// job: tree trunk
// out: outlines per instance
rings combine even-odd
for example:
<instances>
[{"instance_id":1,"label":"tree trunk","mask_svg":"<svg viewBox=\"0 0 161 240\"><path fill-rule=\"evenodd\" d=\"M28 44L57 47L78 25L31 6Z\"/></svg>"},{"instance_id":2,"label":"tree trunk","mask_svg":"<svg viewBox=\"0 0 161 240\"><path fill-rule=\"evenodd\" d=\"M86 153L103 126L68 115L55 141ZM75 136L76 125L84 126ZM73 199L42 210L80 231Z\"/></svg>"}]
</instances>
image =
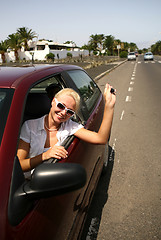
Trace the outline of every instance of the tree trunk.
<instances>
[{"instance_id":1,"label":"tree trunk","mask_svg":"<svg viewBox=\"0 0 161 240\"><path fill-rule=\"evenodd\" d=\"M6 63L6 60L5 53L1 53L2 61L2 63Z\"/></svg>"},{"instance_id":2,"label":"tree trunk","mask_svg":"<svg viewBox=\"0 0 161 240\"><path fill-rule=\"evenodd\" d=\"M19 51L15 50L15 54L16 62L19 61L18 52Z\"/></svg>"}]
</instances>

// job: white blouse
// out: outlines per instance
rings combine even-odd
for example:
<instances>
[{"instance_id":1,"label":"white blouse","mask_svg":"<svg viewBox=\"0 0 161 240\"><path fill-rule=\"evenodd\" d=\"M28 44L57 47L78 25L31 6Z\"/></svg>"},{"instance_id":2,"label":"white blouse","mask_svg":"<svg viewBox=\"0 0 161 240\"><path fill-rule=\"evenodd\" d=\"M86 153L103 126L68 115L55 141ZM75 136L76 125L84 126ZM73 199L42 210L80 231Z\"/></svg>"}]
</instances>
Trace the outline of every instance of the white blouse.
<instances>
[{"instance_id":1,"label":"white blouse","mask_svg":"<svg viewBox=\"0 0 161 240\"><path fill-rule=\"evenodd\" d=\"M20 139L30 144L29 158L34 157L44 152L45 149L44 148L46 140L47 135L44 126L44 122L45 116L42 117L37 119L27 120L23 125L21 130ZM65 122L62 123L61 126L57 132L56 136L58 140L57 144L55 144L60 146L67 137L74 134L75 133L80 129L83 128L83 125L75 122L70 119Z\"/></svg>"},{"instance_id":2,"label":"white blouse","mask_svg":"<svg viewBox=\"0 0 161 240\"><path fill-rule=\"evenodd\" d=\"M26 142L29 143L30 143L30 148L28 158L31 158L43 153L45 151L49 149L44 148L46 140L47 135L44 126L44 122L45 116L42 117L37 119L28 120L25 122L24 123L21 129L20 138L21 139ZM61 126L57 132L56 136L58 140L59 141L55 144L60 146L67 137L74 134L75 133L80 129L84 127L83 125L75 122L70 119L65 122L62 123Z\"/></svg>"}]
</instances>

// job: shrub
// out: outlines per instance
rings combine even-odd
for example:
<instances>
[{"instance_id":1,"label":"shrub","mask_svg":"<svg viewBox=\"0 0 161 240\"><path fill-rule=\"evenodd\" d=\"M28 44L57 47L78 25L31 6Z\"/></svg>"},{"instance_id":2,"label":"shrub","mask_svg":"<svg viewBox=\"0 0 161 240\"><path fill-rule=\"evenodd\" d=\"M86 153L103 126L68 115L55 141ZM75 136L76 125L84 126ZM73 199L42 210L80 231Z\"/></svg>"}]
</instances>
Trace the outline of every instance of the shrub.
<instances>
[{"instance_id":1,"label":"shrub","mask_svg":"<svg viewBox=\"0 0 161 240\"><path fill-rule=\"evenodd\" d=\"M68 52L67 54L67 58L68 57L72 58L72 53Z\"/></svg>"},{"instance_id":2,"label":"shrub","mask_svg":"<svg viewBox=\"0 0 161 240\"><path fill-rule=\"evenodd\" d=\"M55 57L56 56L52 53L50 53L46 55L46 59L49 60L50 60L54 61Z\"/></svg>"},{"instance_id":3,"label":"shrub","mask_svg":"<svg viewBox=\"0 0 161 240\"><path fill-rule=\"evenodd\" d=\"M127 58L128 52L127 51L124 51L120 52L120 58Z\"/></svg>"}]
</instances>

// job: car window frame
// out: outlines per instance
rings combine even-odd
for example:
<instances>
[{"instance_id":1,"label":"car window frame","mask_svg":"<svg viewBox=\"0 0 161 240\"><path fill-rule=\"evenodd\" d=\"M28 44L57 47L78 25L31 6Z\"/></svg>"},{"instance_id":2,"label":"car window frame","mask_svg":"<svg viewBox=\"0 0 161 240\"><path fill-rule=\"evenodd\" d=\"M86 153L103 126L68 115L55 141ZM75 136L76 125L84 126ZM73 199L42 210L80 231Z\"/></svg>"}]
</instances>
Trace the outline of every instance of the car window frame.
<instances>
[{"instance_id":1,"label":"car window frame","mask_svg":"<svg viewBox=\"0 0 161 240\"><path fill-rule=\"evenodd\" d=\"M27 98L32 88L38 84L52 77L57 76L59 75L60 77L58 81L61 84L62 88L71 87L72 87L70 83L68 86L62 76L62 72L58 73L51 74L40 79L31 84L26 93L26 96L24 100L23 106L23 110L21 114L21 123L19 129L19 136L17 141L19 141L20 133L23 122L25 111L26 104L27 102ZM16 165L15 171L13 171L12 175L10 191L9 197L9 201L8 216L10 215L11 205L12 207L13 197L15 192L15 188L14 184L16 180L17 183L17 179L22 181L20 181L19 185L25 184L26 181L31 181L26 179L25 180L24 174L21 168L21 166L18 170ZM68 146L69 148L71 144L74 140L76 136L72 135L66 139L63 143L62 146L64 146L67 150ZM28 212L27 210L24 215L22 219L20 221L18 220L20 222L27 216ZM19 161L17 156L15 153L14 165L16 161ZM17 178L17 170L19 175ZM30 210L34 209L34 206L32 206L32 208ZM38 94L40 93L38 90ZM18 163L19 166L21 165ZM16 152L17 154L17 149ZM18 148L18 145L17 146Z\"/></svg>"},{"instance_id":2,"label":"car window frame","mask_svg":"<svg viewBox=\"0 0 161 240\"><path fill-rule=\"evenodd\" d=\"M0 119L0 146L2 141L4 131L8 116L9 112L13 97L14 93L15 90L11 88L0 88L4 90L2 91L9 92L11 93L7 94L6 93L6 98L4 100L4 104L2 106L3 116L4 117Z\"/></svg>"},{"instance_id":3,"label":"car window frame","mask_svg":"<svg viewBox=\"0 0 161 240\"><path fill-rule=\"evenodd\" d=\"M82 107L81 109L86 121L87 121L87 120L90 116L94 110L96 106L101 95L101 91L98 86L96 82L88 75L87 72L81 69L71 69L67 71L66 72L65 77L67 77L67 75L70 83L71 84L72 82L72 88L78 92L81 98L82 103ZM88 110L86 103L83 98L78 88L75 83L71 77L68 73L70 71L81 71L85 73L86 74L87 74L87 75L96 86L99 92L98 96L93 105L92 109Z\"/></svg>"},{"instance_id":4,"label":"car window frame","mask_svg":"<svg viewBox=\"0 0 161 240\"><path fill-rule=\"evenodd\" d=\"M89 116L89 112L88 111L85 103L81 96L80 97L80 108L78 114L80 118L84 121L84 123L88 120ZM80 93L77 87L67 72L68 71L64 71L61 73L63 81L65 81L67 87L71 88L77 92L79 95ZM71 70L73 70L72 68Z\"/></svg>"}]
</instances>

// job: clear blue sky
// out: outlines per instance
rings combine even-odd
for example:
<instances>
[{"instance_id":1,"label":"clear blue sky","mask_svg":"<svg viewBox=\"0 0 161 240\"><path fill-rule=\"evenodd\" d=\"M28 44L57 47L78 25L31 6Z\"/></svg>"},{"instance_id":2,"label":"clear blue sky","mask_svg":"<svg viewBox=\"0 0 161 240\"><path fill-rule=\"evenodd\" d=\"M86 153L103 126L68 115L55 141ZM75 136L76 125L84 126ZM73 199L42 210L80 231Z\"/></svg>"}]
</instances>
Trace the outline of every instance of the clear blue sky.
<instances>
[{"instance_id":1,"label":"clear blue sky","mask_svg":"<svg viewBox=\"0 0 161 240\"><path fill-rule=\"evenodd\" d=\"M72 40L79 46L87 44L92 34L96 34L113 35L116 39L120 39L122 41L132 42L136 43L139 48L148 47L157 41L161 39L161 0L78 0L47 0L43 1L37 0L30 0L26 1L22 0L8 0L1 2L0 37L0 41L6 39L9 34L15 33L18 28L23 27L27 27L37 33L39 40L43 38L62 43L68 40Z\"/></svg>"}]
</instances>

